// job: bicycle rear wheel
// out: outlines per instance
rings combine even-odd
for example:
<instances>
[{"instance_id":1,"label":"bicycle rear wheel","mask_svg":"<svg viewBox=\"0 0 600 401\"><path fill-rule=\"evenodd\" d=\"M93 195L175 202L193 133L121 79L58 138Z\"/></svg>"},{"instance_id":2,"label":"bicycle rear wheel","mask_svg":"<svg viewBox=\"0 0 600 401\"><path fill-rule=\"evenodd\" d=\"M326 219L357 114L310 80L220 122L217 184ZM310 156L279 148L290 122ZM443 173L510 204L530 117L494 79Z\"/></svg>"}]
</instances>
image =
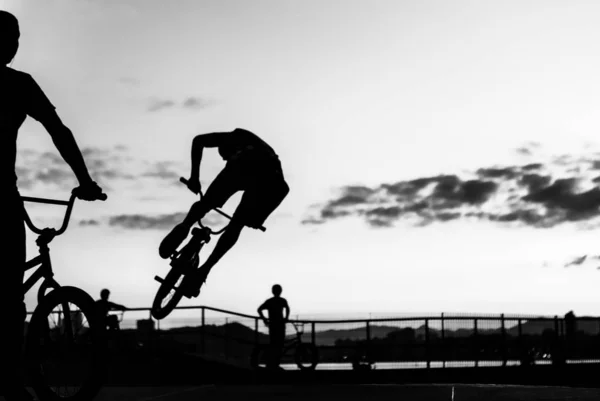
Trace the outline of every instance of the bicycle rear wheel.
<instances>
[{"instance_id":1,"label":"bicycle rear wheel","mask_svg":"<svg viewBox=\"0 0 600 401\"><path fill-rule=\"evenodd\" d=\"M301 343L296 346L295 352L295 361L298 367L302 370L314 370L318 363L318 352L317 347L310 343Z\"/></svg>"},{"instance_id":2,"label":"bicycle rear wheel","mask_svg":"<svg viewBox=\"0 0 600 401\"><path fill-rule=\"evenodd\" d=\"M52 291L44 297L41 303L36 307L27 330L26 344L27 368L35 392L42 401L88 401L93 399L100 389L104 373L104 330L98 316L93 299L83 290L73 287L62 287Z\"/></svg>"}]
</instances>

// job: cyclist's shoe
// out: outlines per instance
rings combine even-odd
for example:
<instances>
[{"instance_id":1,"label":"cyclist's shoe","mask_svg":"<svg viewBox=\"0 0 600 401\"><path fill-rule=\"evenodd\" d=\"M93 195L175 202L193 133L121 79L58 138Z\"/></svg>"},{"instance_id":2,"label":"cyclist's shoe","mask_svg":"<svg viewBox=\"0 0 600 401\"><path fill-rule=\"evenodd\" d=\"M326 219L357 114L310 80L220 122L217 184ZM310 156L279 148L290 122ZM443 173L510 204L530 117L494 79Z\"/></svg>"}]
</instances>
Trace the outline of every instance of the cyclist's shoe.
<instances>
[{"instance_id":1,"label":"cyclist's shoe","mask_svg":"<svg viewBox=\"0 0 600 401\"><path fill-rule=\"evenodd\" d=\"M193 272L189 273L182 282L181 287L182 294L188 298L196 297L199 295L201 286L205 283L209 272L205 269L199 268Z\"/></svg>"},{"instance_id":2,"label":"cyclist's shoe","mask_svg":"<svg viewBox=\"0 0 600 401\"><path fill-rule=\"evenodd\" d=\"M185 240L189 233L189 229L182 224L180 224L175 226L169 234L164 238L159 247L159 254L161 258L166 259L170 257L177 249L181 243Z\"/></svg>"}]
</instances>

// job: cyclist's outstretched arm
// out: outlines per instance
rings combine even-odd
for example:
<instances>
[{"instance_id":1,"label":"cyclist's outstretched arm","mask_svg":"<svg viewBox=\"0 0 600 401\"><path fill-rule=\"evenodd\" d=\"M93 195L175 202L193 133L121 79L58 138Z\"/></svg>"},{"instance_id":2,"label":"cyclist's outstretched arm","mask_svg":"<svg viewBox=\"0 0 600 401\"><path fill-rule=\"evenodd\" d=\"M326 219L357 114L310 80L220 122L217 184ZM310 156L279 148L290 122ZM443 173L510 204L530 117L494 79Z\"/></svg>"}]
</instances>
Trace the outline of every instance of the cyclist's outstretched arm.
<instances>
[{"instance_id":1,"label":"cyclist's outstretched arm","mask_svg":"<svg viewBox=\"0 0 600 401\"><path fill-rule=\"evenodd\" d=\"M109 301L109 307L113 310L121 310L123 311L127 309L124 305L117 304Z\"/></svg>"},{"instance_id":2,"label":"cyclist's outstretched arm","mask_svg":"<svg viewBox=\"0 0 600 401\"><path fill-rule=\"evenodd\" d=\"M60 154L65 161L71 168L78 180L80 185L87 185L95 183L90 176L81 152L70 129L63 124L56 112L49 113L41 122L51 137Z\"/></svg>"}]
</instances>

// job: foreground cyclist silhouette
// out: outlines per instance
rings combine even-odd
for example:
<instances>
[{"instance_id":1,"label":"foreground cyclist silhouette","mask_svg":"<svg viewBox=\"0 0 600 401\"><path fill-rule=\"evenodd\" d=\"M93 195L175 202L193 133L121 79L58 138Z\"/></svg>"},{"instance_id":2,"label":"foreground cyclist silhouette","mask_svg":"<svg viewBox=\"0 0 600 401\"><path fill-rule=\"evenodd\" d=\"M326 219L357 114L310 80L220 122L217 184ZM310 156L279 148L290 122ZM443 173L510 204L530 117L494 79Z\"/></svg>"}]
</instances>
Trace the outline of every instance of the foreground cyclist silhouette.
<instances>
[{"instance_id":1,"label":"foreground cyclist silhouette","mask_svg":"<svg viewBox=\"0 0 600 401\"><path fill-rule=\"evenodd\" d=\"M0 185L3 195L4 214L3 229L8 235L4 235L2 242L3 254L3 265L0 269L0 304L3 308L0 348L0 393L8 401L34 400L25 388L21 376L21 352L23 341L23 330L26 313L25 305L23 301L23 284L26 255L25 243L24 206L18 189L15 169L17 137L18 130L28 115L44 125L64 160L69 164L79 182L79 187L74 190L78 198L90 201L100 199L103 191L91 178L77 144L70 130L62 123L53 106L36 82L29 74L12 69L7 66L14 58L18 50L20 33L18 21L15 16L5 11L0 10Z\"/></svg>"},{"instance_id":2,"label":"foreground cyclist silhouette","mask_svg":"<svg viewBox=\"0 0 600 401\"><path fill-rule=\"evenodd\" d=\"M226 165L211 184L201 200L193 204L184 220L174 228L163 240L159 248L159 255L165 259L169 258L187 237L192 226L201 219L213 208L220 208L236 191L244 191L243 196L227 228L220 237L213 251L204 264L188 276L182 283L182 291L185 296L192 297L198 296L201 287L213 266L228 252L237 241L244 226L258 229L289 193L289 187L285 181L279 157L268 144L252 132L238 128L230 132L220 132L198 135L193 140L191 154L191 173L187 184L189 189L196 194L201 192L199 173L203 149L216 147L221 157L226 161Z\"/></svg>"}]
</instances>

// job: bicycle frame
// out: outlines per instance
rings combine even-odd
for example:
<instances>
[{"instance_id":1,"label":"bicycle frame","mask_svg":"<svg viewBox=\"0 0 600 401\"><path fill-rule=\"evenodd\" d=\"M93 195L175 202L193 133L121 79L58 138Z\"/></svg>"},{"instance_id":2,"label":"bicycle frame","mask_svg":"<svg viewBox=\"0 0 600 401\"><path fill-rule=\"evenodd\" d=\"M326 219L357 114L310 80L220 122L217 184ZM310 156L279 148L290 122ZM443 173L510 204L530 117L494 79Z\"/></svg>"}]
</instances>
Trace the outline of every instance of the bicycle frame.
<instances>
[{"instance_id":1,"label":"bicycle frame","mask_svg":"<svg viewBox=\"0 0 600 401\"><path fill-rule=\"evenodd\" d=\"M303 327L303 323L298 324L291 322L290 322L294 327L296 331L296 335L293 337L284 341L282 348L282 355L284 355L289 351L299 345L303 343L302 341L303 329L302 331L298 329L298 325Z\"/></svg>"},{"instance_id":2,"label":"bicycle frame","mask_svg":"<svg viewBox=\"0 0 600 401\"><path fill-rule=\"evenodd\" d=\"M48 228L40 229L34 225L24 207L24 219L30 230L39 235L36 241L39 251L39 255L31 259L25 263L24 271L27 271L38 266L37 270L24 282L24 295L41 279L45 279L38 292L38 304L44 296L45 290L49 287L55 289L61 286L54 278L50 256L49 244L55 237L64 233L68 225L75 199L73 193L68 201L31 197L20 197L25 202L31 202L66 206L67 208L61 227L57 230L53 228Z\"/></svg>"}]
</instances>

